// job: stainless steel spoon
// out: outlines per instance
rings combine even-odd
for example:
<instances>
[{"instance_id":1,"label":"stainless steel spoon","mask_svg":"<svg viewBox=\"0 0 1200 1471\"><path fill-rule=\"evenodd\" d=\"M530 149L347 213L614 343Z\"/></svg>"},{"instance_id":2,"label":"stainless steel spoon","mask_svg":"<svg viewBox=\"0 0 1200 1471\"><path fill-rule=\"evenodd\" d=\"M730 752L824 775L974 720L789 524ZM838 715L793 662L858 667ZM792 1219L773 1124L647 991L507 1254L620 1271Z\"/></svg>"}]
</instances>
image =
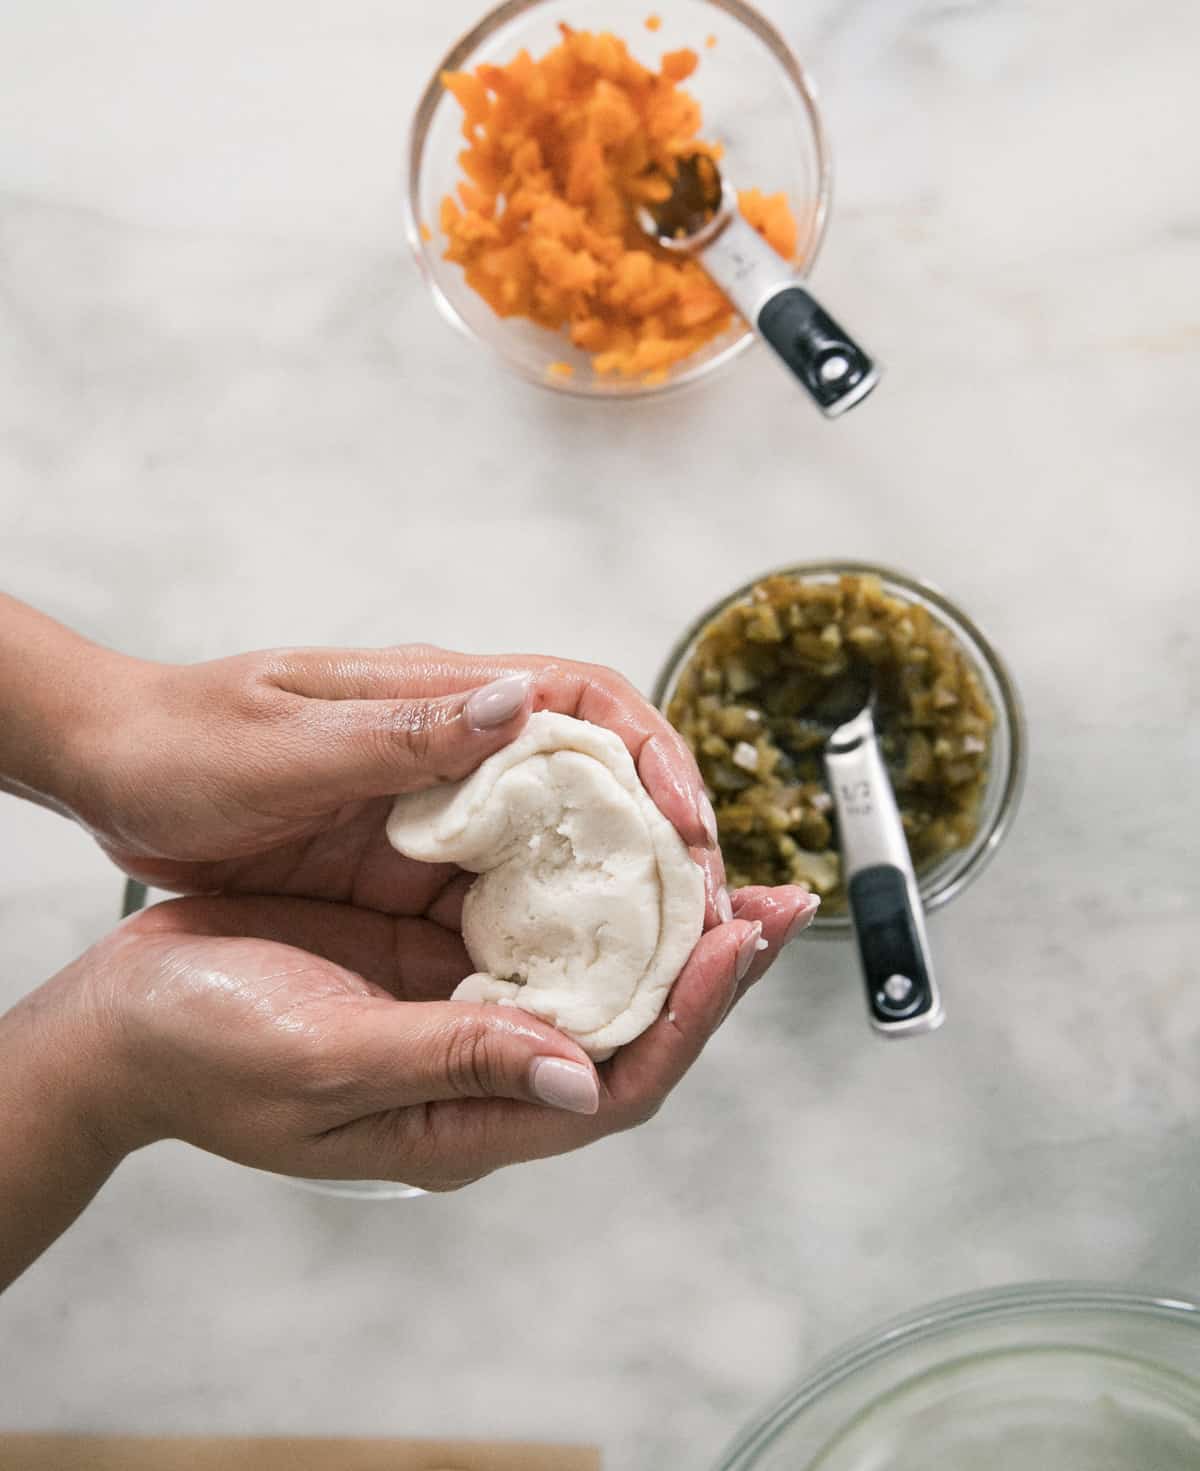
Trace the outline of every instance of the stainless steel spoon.
<instances>
[{"instance_id":1,"label":"stainless steel spoon","mask_svg":"<svg viewBox=\"0 0 1200 1471\"><path fill-rule=\"evenodd\" d=\"M799 282L791 268L741 215L734 192L708 154L697 153L680 158L671 182L671 195L660 203L640 205L636 215L641 229L668 251L695 256L745 320L768 342L827 417L836 417L864 399L879 381L880 369Z\"/></svg>"},{"instance_id":2,"label":"stainless steel spoon","mask_svg":"<svg viewBox=\"0 0 1200 1471\"><path fill-rule=\"evenodd\" d=\"M904 1036L936 1030L945 1018L934 974L918 886L895 795L880 751L874 717L874 694L865 692L865 702L830 733L824 747L824 765L837 816L844 883L858 946L872 1027L886 1036Z\"/></svg>"}]
</instances>

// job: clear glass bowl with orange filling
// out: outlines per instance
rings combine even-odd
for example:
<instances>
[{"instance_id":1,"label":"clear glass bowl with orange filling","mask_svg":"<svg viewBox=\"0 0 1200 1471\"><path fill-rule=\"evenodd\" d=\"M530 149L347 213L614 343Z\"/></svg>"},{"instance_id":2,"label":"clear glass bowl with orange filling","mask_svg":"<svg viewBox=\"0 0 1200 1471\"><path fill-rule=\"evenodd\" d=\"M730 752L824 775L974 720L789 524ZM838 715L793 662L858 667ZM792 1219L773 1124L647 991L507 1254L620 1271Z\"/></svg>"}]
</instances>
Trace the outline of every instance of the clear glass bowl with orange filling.
<instances>
[{"instance_id":1,"label":"clear glass bowl with orange filling","mask_svg":"<svg viewBox=\"0 0 1200 1471\"><path fill-rule=\"evenodd\" d=\"M641 236L632 217L639 187L655 187L656 165L671 148L714 148L750 219L791 261L799 277L812 267L823 235L831 191L828 151L811 84L779 33L743 0L675 0L659 4L612 0L513 0L490 12L442 58L418 105L409 145L407 228L419 265L439 308L450 321L528 380L574 396L624 398L660 393L695 382L745 351L755 336L733 315L695 262L669 258ZM540 237L533 252L525 235L535 209Z\"/></svg>"},{"instance_id":2,"label":"clear glass bowl with orange filling","mask_svg":"<svg viewBox=\"0 0 1200 1471\"><path fill-rule=\"evenodd\" d=\"M979 873L1001 842L1015 813L1023 781L1025 741L1021 704L1007 670L986 637L963 612L929 584L876 565L849 562L805 564L766 574L710 607L683 636L667 660L652 697L695 753L715 808L731 884L800 883L823 896L815 928L848 934L832 799L825 786L822 751L831 726L826 710L844 711L843 684L874 688L880 748L893 783L926 909L946 903Z\"/></svg>"}]
</instances>

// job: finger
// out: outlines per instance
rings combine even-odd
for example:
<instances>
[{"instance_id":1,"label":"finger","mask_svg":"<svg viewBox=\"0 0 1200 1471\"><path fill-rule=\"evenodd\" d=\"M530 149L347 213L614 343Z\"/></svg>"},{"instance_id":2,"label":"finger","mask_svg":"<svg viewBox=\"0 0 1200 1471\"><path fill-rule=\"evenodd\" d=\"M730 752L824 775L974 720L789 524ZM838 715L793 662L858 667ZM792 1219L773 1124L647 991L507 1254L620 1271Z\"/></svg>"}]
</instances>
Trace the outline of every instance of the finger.
<instances>
[{"instance_id":1,"label":"finger","mask_svg":"<svg viewBox=\"0 0 1200 1471\"><path fill-rule=\"evenodd\" d=\"M274 656L269 677L281 688L323 699L353 700L420 699L456 693L515 672L531 672L534 677L534 709L549 709L604 726L619 736L637 764L639 776L653 800L690 846L716 847L716 820L695 760L681 735L620 675L606 667L533 655L484 656L454 653L426 645L410 645L380 650L292 650Z\"/></svg>"},{"instance_id":2,"label":"finger","mask_svg":"<svg viewBox=\"0 0 1200 1471\"><path fill-rule=\"evenodd\" d=\"M689 851L693 859L702 869L705 883L705 907L704 930L710 929L721 923L726 923L734 917L729 893L726 887L724 865L719 851L693 848Z\"/></svg>"},{"instance_id":3,"label":"finger","mask_svg":"<svg viewBox=\"0 0 1200 1471\"><path fill-rule=\"evenodd\" d=\"M582 1115L595 1114L599 1105L599 1083L593 1063L573 1040L515 1007L454 1002L410 1003L365 999L352 1020L340 1030L337 1042L360 1085L354 1089L355 1108L361 1115L451 1100L509 1099Z\"/></svg>"},{"instance_id":4,"label":"finger","mask_svg":"<svg viewBox=\"0 0 1200 1471\"><path fill-rule=\"evenodd\" d=\"M734 891L731 896L732 908L738 918L761 923L767 947L756 959L738 989L734 1004L765 974L785 946L800 936L811 924L820 906L820 897L796 886L780 886L775 888L753 887Z\"/></svg>"},{"instance_id":5,"label":"finger","mask_svg":"<svg viewBox=\"0 0 1200 1471\"><path fill-rule=\"evenodd\" d=\"M321 804L351 802L412 791L465 777L490 755L512 741L527 721L532 707L532 676L526 672L505 675L469 690L431 699L409 698L383 700L313 699L297 695L292 744L279 761L280 778L294 783L294 772L303 761L307 786L320 797Z\"/></svg>"},{"instance_id":6,"label":"finger","mask_svg":"<svg viewBox=\"0 0 1200 1471\"><path fill-rule=\"evenodd\" d=\"M261 939L289 945L321 957L351 971L390 995L408 1001L444 1001L472 968L461 936L428 919L389 915L340 904L304 898L213 896L172 900L152 907L126 923L142 932L160 929L193 934Z\"/></svg>"},{"instance_id":7,"label":"finger","mask_svg":"<svg viewBox=\"0 0 1200 1471\"><path fill-rule=\"evenodd\" d=\"M615 1107L637 1115L657 1107L690 1068L732 1004L737 989L757 957L761 931L757 921L738 919L705 933L675 984L660 1017L645 1033L614 1056L605 1083Z\"/></svg>"},{"instance_id":8,"label":"finger","mask_svg":"<svg viewBox=\"0 0 1200 1471\"><path fill-rule=\"evenodd\" d=\"M264 676L275 687L310 699L374 701L435 698L488 683L496 674L483 669L477 678L445 678L438 674L447 660L457 660L460 666L465 658L430 645L412 644L375 649L318 647L277 650L267 655ZM498 672L511 672L515 663Z\"/></svg>"},{"instance_id":9,"label":"finger","mask_svg":"<svg viewBox=\"0 0 1200 1471\"><path fill-rule=\"evenodd\" d=\"M460 872L445 885L425 911L426 918L456 934L461 934L463 906L466 894L477 877L474 873Z\"/></svg>"},{"instance_id":10,"label":"finger","mask_svg":"<svg viewBox=\"0 0 1200 1471\"><path fill-rule=\"evenodd\" d=\"M310 897L314 895L390 915L427 916L445 889L463 872L455 863L423 863L400 854L387 841L385 822L391 798L382 798L359 805L348 824L333 823L321 835L320 841L285 844L269 852L212 863L159 863L104 846L117 863L152 887L194 894L221 892L230 894Z\"/></svg>"},{"instance_id":11,"label":"finger","mask_svg":"<svg viewBox=\"0 0 1200 1471\"><path fill-rule=\"evenodd\" d=\"M309 858L308 851L285 882L266 891L337 897L353 905L389 913L428 916L440 897L463 873L456 863L425 863L398 853L387 839L386 823L391 797L362 805L350 841L343 846L331 840L328 833ZM252 872L256 874L263 860L256 859Z\"/></svg>"},{"instance_id":12,"label":"finger","mask_svg":"<svg viewBox=\"0 0 1200 1471\"><path fill-rule=\"evenodd\" d=\"M635 752L645 714L639 710L636 723L632 712L620 721L627 729L617 731L634 755L640 780L659 808L689 845L715 850L717 844L717 828L715 814L690 751L673 730L663 722L666 732L656 731L645 738ZM618 719L614 710L611 719Z\"/></svg>"},{"instance_id":13,"label":"finger","mask_svg":"<svg viewBox=\"0 0 1200 1471\"><path fill-rule=\"evenodd\" d=\"M559 667L537 675L537 698L559 696L572 705L566 712L609 728L620 737L635 760L640 780L658 807L690 846L713 848L717 847L717 821L694 758L680 735L621 675L595 666ZM582 678L577 669L592 671Z\"/></svg>"}]
</instances>

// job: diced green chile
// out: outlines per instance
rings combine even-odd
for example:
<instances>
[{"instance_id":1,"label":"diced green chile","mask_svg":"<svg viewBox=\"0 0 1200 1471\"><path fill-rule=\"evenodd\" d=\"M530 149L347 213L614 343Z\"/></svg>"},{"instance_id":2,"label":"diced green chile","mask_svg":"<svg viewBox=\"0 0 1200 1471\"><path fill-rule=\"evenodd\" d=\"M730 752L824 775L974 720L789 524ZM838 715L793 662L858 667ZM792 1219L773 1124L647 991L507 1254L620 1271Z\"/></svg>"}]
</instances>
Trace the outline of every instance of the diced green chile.
<instances>
[{"instance_id":1,"label":"diced green chile","mask_svg":"<svg viewBox=\"0 0 1200 1471\"><path fill-rule=\"evenodd\" d=\"M823 773L822 750L829 728L829 712L844 707L847 688L862 688L864 670L875 690L881 749L892 779L913 858L919 871L973 838L986 782L994 713L967 657L951 633L920 605L891 596L874 576L850 575L819 583L784 575L763 580L744 601L727 607L705 628L678 680L666 713L695 753L713 801L731 885L799 883L820 893L831 909L844 905L835 820Z\"/></svg>"}]
</instances>

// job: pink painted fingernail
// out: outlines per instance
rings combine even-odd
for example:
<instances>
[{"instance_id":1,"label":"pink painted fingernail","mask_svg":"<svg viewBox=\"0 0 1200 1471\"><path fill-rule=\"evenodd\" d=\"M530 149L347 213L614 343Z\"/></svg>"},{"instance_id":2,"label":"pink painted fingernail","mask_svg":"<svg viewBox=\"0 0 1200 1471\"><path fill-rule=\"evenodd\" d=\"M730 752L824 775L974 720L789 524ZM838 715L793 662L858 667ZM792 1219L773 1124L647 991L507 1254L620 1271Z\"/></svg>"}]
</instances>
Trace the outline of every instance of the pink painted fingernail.
<instances>
[{"instance_id":1,"label":"pink painted fingernail","mask_svg":"<svg viewBox=\"0 0 1200 1471\"><path fill-rule=\"evenodd\" d=\"M755 922L749 935L743 941L738 949L735 968L735 979L739 984L745 977L749 971L760 950L760 942L762 938L762 926L760 922Z\"/></svg>"},{"instance_id":2,"label":"pink painted fingernail","mask_svg":"<svg viewBox=\"0 0 1200 1471\"><path fill-rule=\"evenodd\" d=\"M535 1097L550 1107L581 1114L595 1114L599 1107L598 1085L595 1074L591 1069L580 1064L553 1057L538 1057L532 1062L529 1072L529 1086Z\"/></svg>"},{"instance_id":3,"label":"pink painted fingernail","mask_svg":"<svg viewBox=\"0 0 1200 1471\"><path fill-rule=\"evenodd\" d=\"M733 918L733 909L728 889L723 885L717 890L714 900L714 906L720 923L729 923Z\"/></svg>"},{"instance_id":4,"label":"pink painted fingernail","mask_svg":"<svg viewBox=\"0 0 1200 1471\"><path fill-rule=\"evenodd\" d=\"M819 896L815 894L809 894L806 906L800 909L789 926L782 942L783 946L789 944L810 926L820 906L821 901Z\"/></svg>"},{"instance_id":5,"label":"pink painted fingernail","mask_svg":"<svg viewBox=\"0 0 1200 1471\"><path fill-rule=\"evenodd\" d=\"M524 704L532 677L529 673L517 673L499 678L473 691L465 703L465 715L468 726L477 731L491 730L504 724L515 717Z\"/></svg>"},{"instance_id":6,"label":"pink painted fingernail","mask_svg":"<svg viewBox=\"0 0 1200 1471\"><path fill-rule=\"evenodd\" d=\"M697 799L696 807L697 815L706 836L708 848L715 850L719 844L719 836L716 815L711 801L703 791Z\"/></svg>"}]
</instances>

